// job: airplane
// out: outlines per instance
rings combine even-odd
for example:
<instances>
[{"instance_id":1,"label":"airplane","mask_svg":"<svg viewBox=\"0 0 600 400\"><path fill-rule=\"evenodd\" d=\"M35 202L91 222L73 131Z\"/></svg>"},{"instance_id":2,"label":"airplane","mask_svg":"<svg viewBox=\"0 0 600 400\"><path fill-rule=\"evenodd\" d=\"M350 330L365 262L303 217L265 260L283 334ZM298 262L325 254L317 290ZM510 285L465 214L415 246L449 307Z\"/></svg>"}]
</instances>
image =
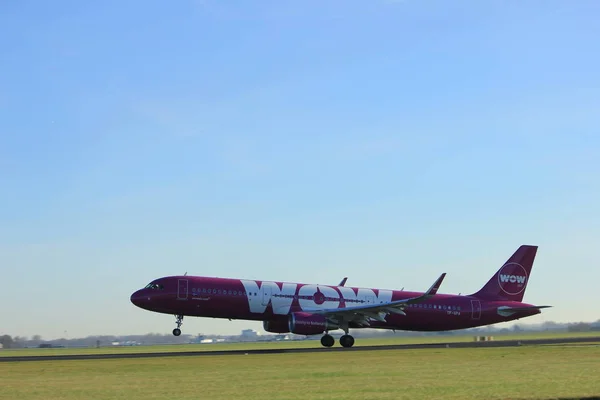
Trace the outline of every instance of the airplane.
<instances>
[{"instance_id":1,"label":"airplane","mask_svg":"<svg viewBox=\"0 0 600 400\"><path fill-rule=\"evenodd\" d=\"M131 295L130 300L135 306L154 312L175 315L177 327L173 331L173 335L180 336L184 316L189 316L262 321L265 330L272 333L290 333L302 335L322 335L321 343L325 348L335 345L335 338L328 332L340 329L345 333L339 338L340 346L350 348L356 340L349 333L350 329L370 328L415 331L442 331L464 329L510 321L539 314L541 310L553 306L538 306L522 302L537 251L538 246L522 245L514 253L479 291L469 295L439 294L438 290L447 273L442 274L426 292L418 292L350 287L345 286L347 276L337 286L195 276L181 275L158 278Z\"/></svg>"}]
</instances>

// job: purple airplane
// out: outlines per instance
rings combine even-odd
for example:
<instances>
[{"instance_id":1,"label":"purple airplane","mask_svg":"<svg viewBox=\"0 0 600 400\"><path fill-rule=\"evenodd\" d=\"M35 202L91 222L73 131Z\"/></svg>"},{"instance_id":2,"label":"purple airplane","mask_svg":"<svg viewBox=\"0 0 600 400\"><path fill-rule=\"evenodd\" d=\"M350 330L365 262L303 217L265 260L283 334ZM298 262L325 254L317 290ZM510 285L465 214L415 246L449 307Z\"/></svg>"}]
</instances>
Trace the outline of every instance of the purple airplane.
<instances>
[{"instance_id":1,"label":"purple airplane","mask_svg":"<svg viewBox=\"0 0 600 400\"><path fill-rule=\"evenodd\" d=\"M328 332L339 329L345 332L339 340L342 347L353 347L354 339L349 333L349 329L370 328L416 331L443 331L469 328L514 320L539 314L541 309L552 306L536 306L522 302L538 246L522 245L479 291L470 295L437 294L438 290L446 274L442 274L425 293L418 292L345 287L346 277L337 286L190 276L170 276L157 279L131 295L131 302L141 308L155 312L175 315L177 328L172 331L178 337L184 316L206 317L262 321L265 330L274 333L291 333L303 335L322 335L321 344L326 347L333 347L335 340Z\"/></svg>"}]
</instances>

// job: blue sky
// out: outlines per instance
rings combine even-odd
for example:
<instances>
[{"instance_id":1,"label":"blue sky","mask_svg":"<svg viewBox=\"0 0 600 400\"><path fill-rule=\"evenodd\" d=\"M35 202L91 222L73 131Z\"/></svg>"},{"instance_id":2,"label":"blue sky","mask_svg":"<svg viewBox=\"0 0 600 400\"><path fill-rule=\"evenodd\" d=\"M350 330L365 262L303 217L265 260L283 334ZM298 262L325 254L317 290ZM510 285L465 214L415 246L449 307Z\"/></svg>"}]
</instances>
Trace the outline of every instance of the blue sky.
<instances>
[{"instance_id":1,"label":"blue sky","mask_svg":"<svg viewBox=\"0 0 600 400\"><path fill-rule=\"evenodd\" d=\"M556 306L528 322L598 320L598 244L600 240L600 57L597 2L391 1L106 1L99 3L60 0L5 2L0 6L0 261L2 276L0 333L48 337L171 332L174 318L139 310L129 303L129 295L156 277L180 273L335 284L345 275L349 285L424 290L443 272L448 273L441 292L452 293L477 291L521 243L541 246L524 301ZM260 324L186 318L184 333L234 333Z\"/></svg>"}]
</instances>

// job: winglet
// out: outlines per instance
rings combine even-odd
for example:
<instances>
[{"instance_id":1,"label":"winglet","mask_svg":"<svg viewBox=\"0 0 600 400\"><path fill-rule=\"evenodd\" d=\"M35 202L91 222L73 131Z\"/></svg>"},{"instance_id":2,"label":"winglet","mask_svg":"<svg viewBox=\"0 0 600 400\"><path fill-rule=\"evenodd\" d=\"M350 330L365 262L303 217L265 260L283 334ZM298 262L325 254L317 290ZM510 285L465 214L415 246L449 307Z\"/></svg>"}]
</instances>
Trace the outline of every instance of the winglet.
<instances>
[{"instance_id":1,"label":"winglet","mask_svg":"<svg viewBox=\"0 0 600 400\"><path fill-rule=\"evenodd\" d=\"M344 277L343 279L338 286L339 286L343 287L345 284L347 280L347 277Z\"/></svg>"},{"instance_id":2,"label":"winglet","mask_svg":"<svg viewBox=\"0 0 600 400\"><path fill-rule=\"evenodd\" d=\"M405 300L403 303L411 304L416 303L420 303L418 302L424 301L435 295L439 289L443 280L445 279L446 273L442 273L441 275L427 291L421 295L417 297Z\"/></svg>"},{"instance_id":3,"label":"winglet","mask_svg":"<svg viewBox=\"0 0 600 400\"><path fill-rule=\"evenodd\" d=\"M445 279L446 273L442 273L441 275L435 282L428 290L425 294L425 295L430 296L435 295L439 289L443 280Z\"/></svg>"}]
</instances>

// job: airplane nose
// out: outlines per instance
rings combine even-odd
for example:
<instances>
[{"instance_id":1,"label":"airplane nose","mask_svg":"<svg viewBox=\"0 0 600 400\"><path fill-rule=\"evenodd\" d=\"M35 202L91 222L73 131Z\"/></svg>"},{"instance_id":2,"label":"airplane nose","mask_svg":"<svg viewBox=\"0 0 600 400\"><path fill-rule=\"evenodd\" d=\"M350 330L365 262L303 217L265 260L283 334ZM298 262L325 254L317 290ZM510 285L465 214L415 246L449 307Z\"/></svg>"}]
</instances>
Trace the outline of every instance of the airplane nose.
<instances>
[{"instance_id":1,"label":"airplane nose","mask_svg":"<svg viewBox=\"0 0 600 400\"><path fill-rule=\"evenodd\" d=\"M140 289L131 295L130 300L133 304L139 307L142 307L143 302L145 298L141 293Z\"/></svg>"}]
</instances>

